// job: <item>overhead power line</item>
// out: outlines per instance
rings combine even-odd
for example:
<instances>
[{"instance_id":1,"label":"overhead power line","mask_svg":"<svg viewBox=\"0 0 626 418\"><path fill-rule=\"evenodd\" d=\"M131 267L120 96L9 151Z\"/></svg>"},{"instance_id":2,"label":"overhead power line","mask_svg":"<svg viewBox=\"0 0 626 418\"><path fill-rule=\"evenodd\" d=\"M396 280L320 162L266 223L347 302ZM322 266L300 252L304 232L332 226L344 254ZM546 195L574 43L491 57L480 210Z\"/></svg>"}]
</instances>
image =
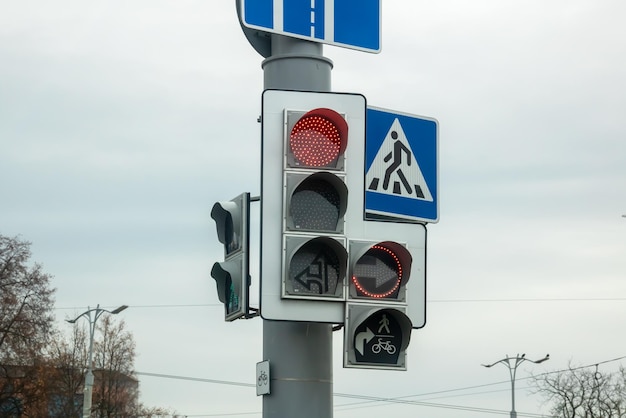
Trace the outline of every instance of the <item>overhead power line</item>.
<instances>
[{"instance_id":1,"label":"overhead power line","mask_svg":"<svg viewBox=\"0 0 626 418\"><path fill-rule=\"evenodd\" d=\"M209 383L221 384L244 387L256 387L255 383L248 383L214 379L191 377L187 376L164 374L147 372L135 371L136 375L182 380ZM503 384L509 384L509 381L500 381L498 382L469 386L458 388L416 394L393 398L380 398L381 400L394 399L404 399L412 397L421 397L468 390ZM570 370L577 370L596 366L626 359L626 355L619 357L569 369L564 369L542 373L536 376L546 375L563 372ZM358 395L344 394L336 393L336 396L349 397L360 396ZM533 378L532 376L518 378L517 381L527 380Z\"/></svg>"},{"instance_id":2,"label":"overhead power line","mask_svg":"<svg viewBox=\"0 0 626 418\"><path fill-rule=\"evenodd\" d=\"M257 385L250 383L249 385L248 383L229 381L203 378L199 378L183 376L163 374L134 371L136 375L148 376L155 377L172 379L210 383L229 385L235 386L248 387L254 387Z\"/></svg>"},{"instance_id":3,"label":"overhead power line","mask_svg":"<svg viewBox=\"0 0 626 418\"><path fill-rule=\"evenodd\" d=\"M485 298L477 299L433 299L427 300L427 303L510 303L533 302L595 302L626 301L626 297L608 297L606 298L497 298L489 299ZM161 304L139 305L128 305L134 309L139 309L183 308L208 307L223 307L222 303L216 303L212 304ZM55 310L77 310L84 309L84 305L79 307L56 307Z\"/></svg>"},{"instance_id":4,"label":"overhead power line","mask_svg":"<svg viewBox=\"0 0 626 418\"><path fill-rule=\"evenodd\" d=\"M432 299L427 301L430 303L480 303L484 302L488 303L499 302L552 302L595 302L618 301L626 301L626 297L613 297L611 298L504 298L484 299L486 298L478 299Z\"/></svg>"},{"instance_id":5,"label":"overhead power line","mask_svg":"<svg viewBox=\"0 0 626 418\"><path fill-rule=\"evenodd\" d=\"M501 410L464 406L415 401L401 398L386 398L370 396L341 393L333 393L333 396L355 399L361 399L370 402L378 402L402 404L419 406L440 408L461 410L486 413L507 415L510 412ZM231 385L245 387L254 387L257 385L240 382L212 379L191 377L174 375L135 371L136 376L137 375L164 378L191 381ZM523 416L533 418L546 417L542 415L518 412L518 416ZM235 416L239 415L256 414L253 412L247 412L245 413L236 413L228 414ZM218 415L188 415L187 416L209 417ZM357 409L357 407L343 409ZM217 414L224 417L224 414Z\"/></svg>"},{"instance_id":6,"label":"overhead power line","mask_svg":"<svg viewBox=\"0 0 626 418\"><path fill-rule=\"evenodd\" d=\"M509 415L510 412L501 410L467 406L436 403L414 400L408 398L422 397L469 390L508 383L508 381L502 381L493 383L444 390L404 396L400 397L380 397L343 393L333 393L334 396L351 399L358 399L364 401L356 403L336 406L335 408L339 410L344 410L357 409L365 407L372 407L371 403L381 403L381 405L390 403L439 408L461 410L472 412L479 412L493 414ZM135 375L191 381L219 384L244 387L255 387L255 384L223 380L191 377L185 376L135 371ZM566 369L543 373L537 376L563 372L570 370L577 370L626 359L626 355L619 357L569 369ZM550 418L550 416L538 414L518 412L518 416L522 417L537 418ZM233 413L232 416L241 415L256 414L253 412L248 412L244 413ZM471 393L467 395L483 394L497 391ZM518 381L531 379L532 376L518 379ZM193 415L199 417L203 416L208 417L216 415L207 414L209 415Z\"/></svg>"},{"instance_id":7,"label":"overhead power line","mask_svg":"<svg viewBox=\"0 0 626 418\"><path fill-rule=\"evenodd\" d=\"M457 405L444 404L419 401L397 398L383 398L370 396L343 394L334 393L334 395L344 397L367 400L375 402L380 402L400 404L429 407L477 412L504 415L510 415L509 411L486 408ZM533 418L549 418L548 416L541 414L519 412L519 410L516 415ZM355 408L345 408L348 409L357 409Z\"/></svg>"}]
</instances>

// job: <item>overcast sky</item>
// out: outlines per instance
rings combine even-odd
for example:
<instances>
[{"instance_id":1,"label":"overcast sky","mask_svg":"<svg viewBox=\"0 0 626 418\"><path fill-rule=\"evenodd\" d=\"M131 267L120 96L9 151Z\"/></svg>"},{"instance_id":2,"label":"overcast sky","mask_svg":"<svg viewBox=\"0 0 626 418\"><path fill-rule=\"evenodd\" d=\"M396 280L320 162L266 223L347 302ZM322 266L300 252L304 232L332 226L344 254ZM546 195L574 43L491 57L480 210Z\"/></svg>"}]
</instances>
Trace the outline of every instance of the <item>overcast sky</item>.
<instances>
[{"instance_id":1,"label":"overcast sky","mask_svg":"<svg viewBox=\"0 0 626 418\"><path fill-rule=\"evenodd\" d=\"M508 416L510 396L508 372L503 366L486 369L479 366L520 352L537 359L550 352L551 360L540 365L520 365L518 378L575 365L599 365L600 372L616 371L626 352L626 146L626 4L622 0L384 0L381 54L371 54L327 46L323 54L333 60L333 91L364 93L370 105L436 118L439 122L440 222L428 227L428 306L426 327L413 333L405 372L342 369L342 332L334 334L334 417L478 417L486 413L449 407L490 408ZM32 241L33 258L55 279L58 327L88 307L131 305L122 315L137 343L136 371L220 381L216 383L139 375L143 402L191 416L261 416L261 401L253 388L256 361L263 361L261 319L225 323L209 267L223 256L209 213L213 203L246 191L259 195L260 115L263 83L262 60L241 33L232 0L149 0L90 2L79 0L0 1L0 233ZM528 380L518 382L518 415L547 413L540 396L528 393ZM253 206L253 252L258 252L258 203ZM366 402L358 397L402 398L413 403ZM253 281L258 279L258 257L253 258ZM258 282L253 283L253 305L258 303Z\"/></svg>"}]
</instances>

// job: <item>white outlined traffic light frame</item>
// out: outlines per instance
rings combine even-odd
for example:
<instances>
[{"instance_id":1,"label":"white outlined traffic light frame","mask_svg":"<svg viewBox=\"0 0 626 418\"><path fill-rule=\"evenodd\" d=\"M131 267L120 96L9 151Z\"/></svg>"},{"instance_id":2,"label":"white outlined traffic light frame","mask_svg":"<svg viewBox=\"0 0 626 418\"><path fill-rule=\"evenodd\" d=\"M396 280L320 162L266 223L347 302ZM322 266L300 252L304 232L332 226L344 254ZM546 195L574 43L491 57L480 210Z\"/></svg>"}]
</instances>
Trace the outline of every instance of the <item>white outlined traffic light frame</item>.
<instances>
[{"instance_id":1,"label":"white outlined traffic light frame","mask_svg":"<svg viewBox=\"0 0 626 418\"><path fill-rule=\"evenodd\" d=\"M326 239L335 239L349 251L350 246L364 242L381 243L391 241L406 248L411 257L410 280L405 283L406 297L402 302L391 302L404 311L414 329L424 327L426 318L425 296L426 284L425 268L426 252L426 229L424 225L364 220L365 167L365 135L366 101L362 95L347 93L326 93L278 90L265 90L262 97L261 239L260 315L265 319L272 320L300 321L342 324L346 322L347 304L372 305L382 309L387 302L364 300L349 297L350 267L346 266L343 295L324 299L314 299L285 297L284 274L284 255L291 247L284 242L286 220L284 196L288 187L284 175L286 165L285 136L288 129L286 113L291 112L305 112L318 108L330 108L343 115L348 125L348 142L344 154L342 170L327 170L344 179L348 192L343 227L336 235L330 234Z\"/></svg>"},{"instance_id":2,"label":"white outlined traffic light frame","mask_svg":"<svg viewBox=\"0 0 626 418\"><path fill-rule=\"evenodd\" d=\"M262 167L261 208L261 284L260 311L263 319L278 320L342 323L346 296L347 262L346 208L350 207L350 180L346 174L351 162L351 144L364 140L366 101L361 94L265 90L262 99ZM298 166L290 152L288 138L293 127L306 113L317 110L330 111L341 116L347 125L347 148L341 149L337 162L324 167ZM296 189L310 176L316 176L318 181L331 183L337 189L339 216L337 226L328 230L320 230L316 228L298 228L292 220L289 211L291 198ZM288 279L290 262L299 248L314 240L334 251L337 257L332 267L337 277L337 288L321 295L299 289L299 295Z\"/></svg>"}]
</instances>

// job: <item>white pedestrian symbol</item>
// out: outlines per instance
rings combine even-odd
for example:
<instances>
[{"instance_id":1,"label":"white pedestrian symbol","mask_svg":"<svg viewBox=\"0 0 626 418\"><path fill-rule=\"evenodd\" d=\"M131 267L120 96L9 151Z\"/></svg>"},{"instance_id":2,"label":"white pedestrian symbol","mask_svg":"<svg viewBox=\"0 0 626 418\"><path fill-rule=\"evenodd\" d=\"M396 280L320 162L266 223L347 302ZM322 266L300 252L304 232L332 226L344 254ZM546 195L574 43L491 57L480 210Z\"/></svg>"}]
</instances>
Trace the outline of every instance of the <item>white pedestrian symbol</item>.
<instances>
[{"instance_id":1,"label":"white pedestrian symbol","mask_svg":"<svg viewBox=\"0 0 626 418\"><path fill-rule=\"evenodd\" d=\"M366 175L367 191L429 201L434 201L417 160L398 118L396 118L392 124Z\"/></svg>"},{"instance_id":2,"label":"white pedestrian symbol","mask_svg":"<svg viewBox=\"0 0 626 418\"><path fill-rule=\"evenodd\" d=\"M391 334L391 332L389 328L389 319L388 319L386 314L384 314L383 313L382 318L379 322L379 326L380 325L377 332L380 333L381 333L383 329L387 331L386 332L387 334Z\"/></svg>"}]
</instances>

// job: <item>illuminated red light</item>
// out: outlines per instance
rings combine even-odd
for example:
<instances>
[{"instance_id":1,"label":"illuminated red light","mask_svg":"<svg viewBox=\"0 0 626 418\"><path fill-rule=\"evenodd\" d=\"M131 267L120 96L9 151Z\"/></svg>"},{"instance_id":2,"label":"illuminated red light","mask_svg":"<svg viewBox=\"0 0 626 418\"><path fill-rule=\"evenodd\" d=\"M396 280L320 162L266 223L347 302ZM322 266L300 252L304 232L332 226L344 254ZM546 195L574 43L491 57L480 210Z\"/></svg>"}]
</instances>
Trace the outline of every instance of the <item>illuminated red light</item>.
<instances>
[{"instance_id":1,"label":"illuminated red light","mask_svg":"<svg viewBox=\"0 0 626 418\"><path fill-rule=\"evenodd\" d=\"M352 276L352 280L359 292L366 296L373 298L378 298L382 299L390 296L396 292L402 283L403 272L402 265L399 258L393 251L388 248L381 245L375 245L371 247L370 251L373 250L382 251L388 254L392 258L395 263L396 270L397 274L397 278L392 288L382 293L374 293L371 291L364 288L359 281L358 277L355 275Z\"/></svg>"},{"instance_id":2,"label":"illuminated red light","mask_svg":"<svg viewBox=\"0 0 626 418\"><path fill-rule=\"evenodd\" d=\"M348 125L344 118L334 110L326 108L318 108L305 113L296 123L290 132L290 148L295 158L301 165L311 167L324 167L336 160L345 151L347 144Z\"/></svg>"}]
</instances>

